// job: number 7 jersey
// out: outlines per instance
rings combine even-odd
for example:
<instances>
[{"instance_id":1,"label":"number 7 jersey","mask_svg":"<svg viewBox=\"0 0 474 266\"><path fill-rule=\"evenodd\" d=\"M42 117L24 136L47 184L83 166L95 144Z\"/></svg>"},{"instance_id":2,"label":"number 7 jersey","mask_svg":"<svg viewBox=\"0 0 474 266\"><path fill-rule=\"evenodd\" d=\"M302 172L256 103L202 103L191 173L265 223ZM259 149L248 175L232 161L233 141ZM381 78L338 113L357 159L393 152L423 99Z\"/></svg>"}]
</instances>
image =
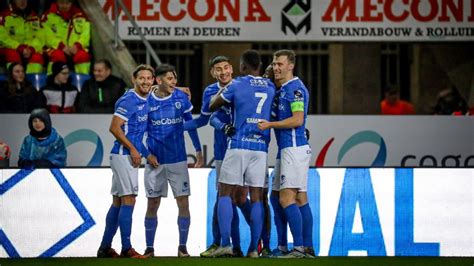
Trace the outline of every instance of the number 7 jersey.
<instances>
[{"instance_id":1,"label":"number 7 jersey","mask_svg":"<svg viewBox=\"0 0 474 266\"><path fill-rule=\"evenodd\" d=\"M272 102L275 94L275 85L268 79L249 75L235 79L224 91L221 96L224 100L232 105L232 122L236 130L236 134L230 138L228 145L228 149L242 149L267 152L270 139L270 130L262 131L258 129L258 122L263 119L269 121L270 119Z\"/></svg>"}]
</instances>

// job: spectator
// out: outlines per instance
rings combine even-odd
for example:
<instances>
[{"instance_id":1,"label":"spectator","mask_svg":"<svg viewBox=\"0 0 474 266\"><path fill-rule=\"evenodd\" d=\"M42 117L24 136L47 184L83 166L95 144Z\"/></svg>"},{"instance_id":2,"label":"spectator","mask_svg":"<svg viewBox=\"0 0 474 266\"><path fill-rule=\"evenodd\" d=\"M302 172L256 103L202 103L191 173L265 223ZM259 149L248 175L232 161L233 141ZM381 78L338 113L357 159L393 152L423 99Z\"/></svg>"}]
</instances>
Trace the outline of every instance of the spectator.
<instances>
[{"instance_id":1,"label":"spectator","mask_svg":"<svg viewBox=\"0 0 474 266\"><path fill-rule=\"evenodd\" d=\"M46 85L40 90L47 107L48 111L51 113L74 113L79 91L74 85L72 85L69 77L70 71L68 67L65 63L61 62L55 62L52 67L52 74L48 76Z\"/></svg>"},{"instance_id":2,"label":"spectator","mask_svg":"<svg viewBox=\"0 0 474 266\"><path fill-rule=\"evenodd\" d=\"M43 109L36 109L32 111L28 121L28 125L30 130L30 134L24 138L20 151L18 165L19 167L28 169L35 168L57 168L64 167L66 164L67 153L63 139L52 126L50 116L46 109L42 108Z\"/></svg>"},{"instance_id":3,"label":"spectator","mask_svg":"<svg viewBox=\"0 0 474 266\"><path fill-rule=\"evenodd\" d=\"M459 92L456 87L453 87L448 89L442 90L438 95L436 104L433 109L434 114L439 115L469 115L469 108L466 101Z\"/></svg>"},{"instance_id":4,"label":"spectator","mask_svg":"<svg viewBox=\"0 0 474 266\"><path fill-rule=\"evenodd\" d=\"M51 6L49 10L42 16L42 21L46 37L46 45L48 49L48 54L50 62L48 66L48 74L52 73L52 63L57 62L62 62L66 63L68 59L72 60L74 67L76 73L83 74L89 74L90 70L90 63L91 57L88 51L90 43L90 38L91 32L90 27L90 23L81 9L73 4L73 0L57 0Z\"/></svg>"},{"instance_id":5,"label":"spectator","mask_svg":"<svg viewBox=\"0 0 474 266\"><path fill-rule=\"evenodd\" d=\"M26 73L41 73L43 70L43 65L42 48L44 44L39 16L28 6L28 0L12 0L9 8L0 13L0 56L4 57L7 63L7 68L10 63L23 63L27 64Z\"/></svg>"},{"instance_id":6,"label":"spectator","mask_svg":"<svg viewBox=\"0 0 474 266\"><path fill-rule=\"evenodd\" d=\"M381 113L384 115L406 115L415 114L414 108L412 104L406 101L400 99L399 94L399 90L397 89L390 89L385 92L385 97L383 101L382 99L381 106Z\"/></svg>"},{"instance_id":7,"label":"spectator","mask_svg":"<svg viewBox=\"0 0 474 266\"><path fill-rule=\"evenodd\" d=\"M126 85L123 80L111 74L112 72L112 64L106 59L95 62L93 70L93 77L85 82L82 88L78 105L78 111L84 113L114 113L115 102L123 95L126 89Z\"/></svg>"},{"instance_id":8,"label":"spectator","mask_svg":"<svg viewBox=\"0 0 474 266\"><path fill-rule=\"evenodd\" d=\"M25 77L24 67L19 63L12 63L8 68L8 79L0 83L0 113L30 113L33 109L45 106L41 100L40 94Z\"/></svg>"}]
</instances>

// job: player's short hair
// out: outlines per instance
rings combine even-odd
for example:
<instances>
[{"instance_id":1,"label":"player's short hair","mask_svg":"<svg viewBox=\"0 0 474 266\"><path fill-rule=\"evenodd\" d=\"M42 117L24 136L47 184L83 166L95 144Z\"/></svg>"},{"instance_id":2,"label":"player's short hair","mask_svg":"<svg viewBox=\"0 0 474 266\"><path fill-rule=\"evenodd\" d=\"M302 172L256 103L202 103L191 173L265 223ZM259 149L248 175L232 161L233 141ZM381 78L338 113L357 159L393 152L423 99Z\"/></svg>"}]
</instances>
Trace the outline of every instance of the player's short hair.
<instances>
[{"instance_id":1,"label":"player's short hair","mask_svg":"<svg viewBox=\"0 0 474 266\"><path fill-rule=\"evenodd\" d=\"M248 67L252 70L257 70L260 68L261 64L261 59L260 55L257 50L249 49L251 50L246 50L246 51L242 53L240 59L243 64Z\"/></svg>"},{"instance_id":2,"label":"player's short hair","mask_svg":"<svg viewBox=\"0 0 474 266\"><path fill-rule=\"evenodd\" d=\"M230 64L230 61L228 57L220 55L216 55L218 56L215 56L209 60L209 64L210 68L212 68L217 64L222 62L226 62Z\"/></svg>"},{"instance_id":3,"label":"player's short hair","mask_svg":"<svg viewBox=\"0 0 474 266\"><path fill-rule=\"evenodd\" d=\"M155 70L155 72L156 76L160 76L164 75L169 72L172 72L176 79L177 77L176 71L174 66L170 64L162 63L164 64L160 64Z\"/></svg>"},{"instance_id":4,"label":"player's short hair","mask_svg":"<svg viewBox=\"0 0 474 266\"><path fill-rule=\"evenodd\" d=\"M101 59L99 60L98 60L94 63L97 64L104 64L104 65L107 69L112 70L112 66L111 62L107 59Z\"/></svg>"},{"instance_id":5,"label":"player's short hair","mask_svg":"<svg viewBox=\"0 0 474 266\"><path fill-rule=\"evenodd\" d=\"M137 66L133 72L133 77L136 78L139 72L145 70L147 70L151 72L153 77L154 75L155 77L155 72L152 66L144 64L140 64L142 65Z\"/></svg>"},{"instance_id":6,"label":"player's short hair","mask_svg":"<svg viewBox=\"0 0 474 266\"><path fill-rule=\"evenodd\" d=\"M296 62L296 55L294 51L292 50L282 49L284 50L279 50L274 53L273 55L274 57L287 56L288 60L291 64L295 64Z\"/></svg>"}]
</instances>

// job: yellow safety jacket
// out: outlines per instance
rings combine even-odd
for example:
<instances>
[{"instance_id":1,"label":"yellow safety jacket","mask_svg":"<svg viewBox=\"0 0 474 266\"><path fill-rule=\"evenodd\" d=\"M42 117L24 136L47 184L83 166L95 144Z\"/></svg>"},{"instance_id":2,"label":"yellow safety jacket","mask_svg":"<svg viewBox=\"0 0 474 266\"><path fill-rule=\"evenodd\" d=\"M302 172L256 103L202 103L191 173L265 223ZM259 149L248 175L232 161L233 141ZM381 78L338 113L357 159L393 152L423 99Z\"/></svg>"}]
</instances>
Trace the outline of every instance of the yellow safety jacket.
<instances>
[{"instance_id":1,"label":"yellow safety jacket","mask_svg":"<svg viewBox=\"0 0 474 266\"><path fill-rule=\"evenodd\" d=\"M66 14L61 13L58 9L56 4L54 2L48 12L43 15L42 24L46 38L46 45L48 48L61 49L65 46L72 46L75 44L79 44L86 52L90 44L91 30L90 23L84 13L77 7L73 6L70 11Z\"/></svg>"},{"instance_id":2,"label":"yellow safety jacket","mask_svg":"<svg viewBox=\"0 0 474 266\"><path fill-rule=\"evenodd\" d=\"M11 7L0 15L0 48L18 49L22 45L34 48L36 52L41 53L44 45L44 39L39 17L37 15L34 11L24 12Z\"/></svg>"}]
</instances>

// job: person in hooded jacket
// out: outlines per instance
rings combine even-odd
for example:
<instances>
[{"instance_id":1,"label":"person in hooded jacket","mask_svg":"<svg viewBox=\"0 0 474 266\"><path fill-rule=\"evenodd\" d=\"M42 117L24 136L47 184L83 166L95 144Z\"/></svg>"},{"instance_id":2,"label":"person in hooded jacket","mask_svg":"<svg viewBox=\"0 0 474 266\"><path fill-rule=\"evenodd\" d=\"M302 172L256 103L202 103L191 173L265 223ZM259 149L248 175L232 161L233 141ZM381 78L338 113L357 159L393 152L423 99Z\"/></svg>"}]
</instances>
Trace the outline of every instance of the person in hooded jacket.
<instances>
[{"instance_id":1,"label":"person in hooded jacket","mask_svg":"<svg viewBox=\"0 0 474 266\"><path fill-rule=\"evenodd\" d=\"M40 109L35 109L32 111L28 121L30 132L31 133L24 138L20 151L18 165L19 167L28 169L41 168L60 168L66 166L67 153L63 139L52 126L50 116L47 110L43 108Z\"/></svg>"},{"instance_id":2,"label":"person in hooded jacket","mask_svg":"<svg viewBox=\"0 0 474 266\"><path fill-rule=\"evenodd\" d=\"M43 100L45 103L49 112L52 113L75 113L79 93L78 88L71 84L70 78L69 80L70 71L66 63L60 62L55 62L52 67L53 71L51 75L47 79L46 85L39 90L43 96Z\"/></svg>"}]
</instances>

